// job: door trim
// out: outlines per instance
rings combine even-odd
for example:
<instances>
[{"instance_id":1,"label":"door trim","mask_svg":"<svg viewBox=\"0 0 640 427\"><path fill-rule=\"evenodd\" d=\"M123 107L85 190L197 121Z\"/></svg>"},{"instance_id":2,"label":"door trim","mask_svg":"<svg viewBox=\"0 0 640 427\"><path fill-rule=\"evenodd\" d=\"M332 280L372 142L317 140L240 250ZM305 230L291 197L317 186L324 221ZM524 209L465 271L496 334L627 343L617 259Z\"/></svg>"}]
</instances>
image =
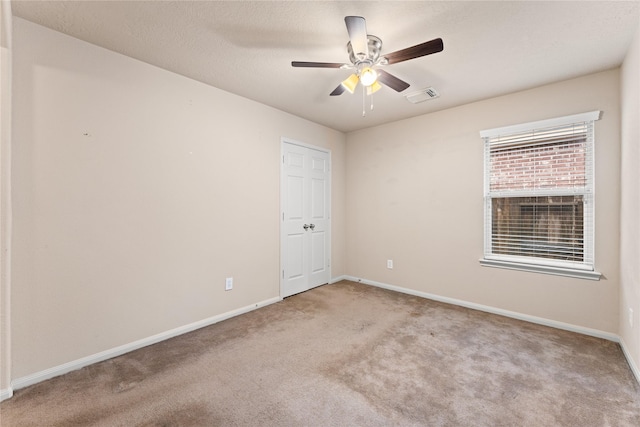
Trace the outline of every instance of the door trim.
<instances>
[{"instance_id":1,"label":"door trim","mask_svg":"<svg viewBox=\"0 0 640 427\"><path fill-rule=\"evenodd\" d=\"M279 176L280 180L279 188L280 196L280 206L278 219L279 227L280 254L279 277L279 295L282 300L284 293L284 267L286 264L286 255L284 251L283 237L284 229L283 225L284 219L285 201L283 183L284 179L284 168L285 144L294 145L314 150L328 154L329 158L329 182L328 189L329 193L328 202L329 219L328 230L329 262L329 283L331 283L332 271L332 153L330 149L309 144L285 137L281 137L279 162L280 164L280 172Z\"/></svg>"}]
</instances>

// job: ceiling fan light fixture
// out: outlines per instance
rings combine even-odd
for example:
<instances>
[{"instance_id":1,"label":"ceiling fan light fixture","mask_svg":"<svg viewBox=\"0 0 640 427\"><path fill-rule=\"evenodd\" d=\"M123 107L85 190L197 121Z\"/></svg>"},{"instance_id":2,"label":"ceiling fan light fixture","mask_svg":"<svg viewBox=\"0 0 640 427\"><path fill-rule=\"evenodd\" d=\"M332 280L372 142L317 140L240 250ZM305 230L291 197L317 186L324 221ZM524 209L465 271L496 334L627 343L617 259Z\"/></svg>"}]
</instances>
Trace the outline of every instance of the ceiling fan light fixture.
<instances>
[{"instance_id":1,"label":"ceiling fan light fixture","mask_svg":"<svg viewBox=\"0 0 640 427\"><path fill-rule=\"evenodd\" d=\"M353 94L358 83L358 76L355 74L351 74L350 76L341 83L344 88L352 94Z\"/></svg>"},{"instance_id":2,"label":"ceiling fan light fixture","mask_svg":"<svg viewBox=\"0 0 640 427\"><path fill-rule=\"evenodd\" d=\"M372 94L378 91L384 85L397 92L402 92L411 85L385 70L383 66L406 61L440 52L444 49L443 41L439 38L389 53L381 57L382 41L379 37L367 34L366 23L364 18L360 16L345 16L345 22L349 38L347 45L347 52L349 56L349 63L312 62L304 61L292 61L291 66L296 67L334 68L354 70L352 74L334 89L329 95L338 96L347 91L353 94L360 82L363 87L363 117L365 114L364 109L365 100L368 95L371 100L371 109L373 109ZM437 97L437 94L426 93L431 97ZM412 102L417 102L412 98L406 97Z\"/></svg>"},{"instance_id":3,"label":"ceiling fan light fixture","mask_svg":"<svg viewBox=\"0 0 640 427\"><path fill-rule=\"evenodd\" d=\"M366 87L368 87L372 85L376 82L377 78L378 77L376 71L368 67L363 69L362 70L360 74L360 80L362 84Z\"/></svg>"}]
</instances>

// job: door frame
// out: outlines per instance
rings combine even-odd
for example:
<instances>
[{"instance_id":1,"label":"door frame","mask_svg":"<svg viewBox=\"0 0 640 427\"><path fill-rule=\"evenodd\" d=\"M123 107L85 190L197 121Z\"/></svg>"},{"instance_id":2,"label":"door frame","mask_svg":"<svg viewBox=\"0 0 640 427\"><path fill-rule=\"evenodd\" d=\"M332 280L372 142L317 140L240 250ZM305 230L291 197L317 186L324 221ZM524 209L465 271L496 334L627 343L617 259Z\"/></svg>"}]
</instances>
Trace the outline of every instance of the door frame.
<instances>
[{"instance_id":1,"label":"door frame","mask_svg":"<svg viewBox=\"0 0 640 427\"><path fill-rule=\"evenodd\" d=\"M279 281L279 295L282 300L284 293L284 267L286 264L286 256L283 241L285 237L283 224L285 205L284 176L285 144L294 145L325 153L329 155L328 200L328 236L329 258L329 283L331 283L332 273L332 179L332 153L330 149L305 143L286 137L281 137L279 162L280 164L280 181L279 188L280 196L279 223L279 238L280 252Z\"/></svg>"}]
</instances>

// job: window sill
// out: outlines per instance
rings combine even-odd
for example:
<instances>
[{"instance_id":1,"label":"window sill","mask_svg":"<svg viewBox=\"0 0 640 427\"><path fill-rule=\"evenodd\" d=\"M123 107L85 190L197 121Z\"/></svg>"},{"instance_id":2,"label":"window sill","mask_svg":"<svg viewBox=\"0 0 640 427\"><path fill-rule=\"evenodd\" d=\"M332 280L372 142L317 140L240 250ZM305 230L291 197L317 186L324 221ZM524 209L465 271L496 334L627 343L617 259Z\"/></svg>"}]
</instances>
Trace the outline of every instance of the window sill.
<instances>
[{"instance_id":1,"label":"window sill","mask_svg":"<svg viewBox=\"0 0 640 427\"><path fill-rule=\"evenodd\" d=\"M482 266L492 267L515 270L532 272L546 274L556 275L575 278L591 280L600 280L601 276L601 273L595 271L558 267L520 263L502 260L484 259L480 259L479 261Z\"/></svg>"}]
</instances>

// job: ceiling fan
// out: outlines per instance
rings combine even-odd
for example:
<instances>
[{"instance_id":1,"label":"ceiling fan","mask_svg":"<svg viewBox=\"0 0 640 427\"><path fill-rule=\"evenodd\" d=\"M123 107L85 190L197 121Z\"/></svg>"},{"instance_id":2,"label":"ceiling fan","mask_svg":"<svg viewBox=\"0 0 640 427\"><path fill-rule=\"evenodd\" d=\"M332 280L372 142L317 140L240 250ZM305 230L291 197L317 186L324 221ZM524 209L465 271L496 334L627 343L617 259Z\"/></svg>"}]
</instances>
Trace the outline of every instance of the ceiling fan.
<instances>
[{"instance_id":1,"label":"ceiling fan","mask_svg":"<svg viewBox=\"0 0 640 427\"><path fill-rule=\"evenodd\" d=\"M359 81L365 87L367 94L372 94L381 88L380 83L400 92L411 86L406 82L378 67L405 61L443 51L443 40L439 38L387 54L381 55L382 42L380 38L367 34L365 18L358 16L346 16L345 21L350 40L347 44L347 51L349 55L350 63L336 63L314 62L292 61L292 67L307 67L353 69L354 73L352 74L330 93L331 97L340 95L346 90L353 94Z\"/></svg>"}]
</instances>

